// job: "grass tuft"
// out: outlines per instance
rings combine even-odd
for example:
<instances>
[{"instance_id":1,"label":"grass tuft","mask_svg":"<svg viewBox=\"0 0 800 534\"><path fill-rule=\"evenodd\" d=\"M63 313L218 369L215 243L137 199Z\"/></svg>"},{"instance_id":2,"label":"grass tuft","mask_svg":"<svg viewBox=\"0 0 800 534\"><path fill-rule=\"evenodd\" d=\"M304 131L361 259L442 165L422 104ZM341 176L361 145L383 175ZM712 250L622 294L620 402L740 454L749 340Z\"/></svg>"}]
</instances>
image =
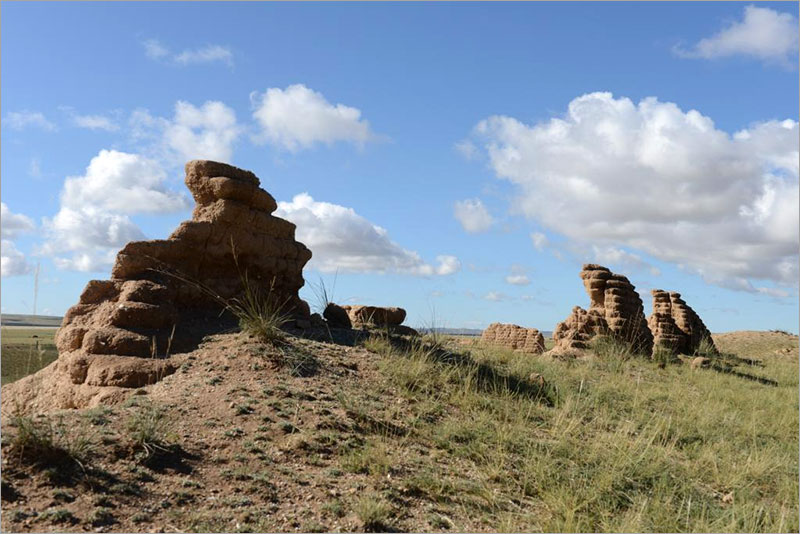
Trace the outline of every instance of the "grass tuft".
<instances>
[{"instance_id":1,"label":"grass tuft","mask_svg":"<svg viewBox=\"0 0 800 534\"><path fill-rule=\"evenodd\" d=\"M58 467L76 464L82 466L92 452L92 443L89 437L83 433L83 429L68 427L61 418L55 421L48 417L37 419L21 415L13 415L10 421L10 425L16 428L16 432L10 440L10 450L22 462L44 467Z\"/></svg>"},{"instance_id":2,"label":"grass tuft","mask_svg":"<svg viewBox=\"0 0 800 534\"><path fill-rule=\"evenodd\" d=\"M243 292L241 297L228 301L226 307L238 320L242 331L253 336L264 343L275 345L285 340L285 334L282 329L285 324L289 322L291 315L285 311L287 302L278 299L274 290L274 279L270 284L269 289L265 290L250 282L246 274L242 278Z\"/></svg>"},{"instance_id":3,"label":"grass tuft","mask_svg":"<svg viewBox=\"0 0 800 534\"><path fill-rule=\"evenodd\" d=\"M150 405L146 405L139 408L129 419L127 423L127 429L136 451L136 456L141 463L148 464L161 455L171 453L174 447L168 436L168 428L169 424L162 409Z\"/></svg>"},{"instance_id":4,"label":"grass tuft","mask_svg":"<svg viewBox=\"0 0 800 534\"><path fill-rule=\"evenodd\" d=\"M388 523L391 513L391 507L384 499L370 494L359 499L355 505L354 510L356 514L363 523L363 527L366 532L388 531Z\"/></svg>"}]
</instances>

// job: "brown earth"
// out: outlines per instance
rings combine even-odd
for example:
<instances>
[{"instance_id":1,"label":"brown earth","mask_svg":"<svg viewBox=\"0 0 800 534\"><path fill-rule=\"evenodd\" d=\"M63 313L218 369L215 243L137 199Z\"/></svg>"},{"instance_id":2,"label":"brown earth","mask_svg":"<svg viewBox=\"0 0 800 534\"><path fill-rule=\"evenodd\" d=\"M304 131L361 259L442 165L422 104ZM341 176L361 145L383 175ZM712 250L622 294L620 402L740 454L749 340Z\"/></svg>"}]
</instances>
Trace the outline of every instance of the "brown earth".
<instances>
[{"instance_id":1,"label":"brown earth","mask_svg":"<svg viewBox=\"0 0 800 534\"><path fill-rule=\"evenodd\" d=\"M296 339L282 348L268 347L241 334L215 335L193 352L172 357L180 370L157 383L135 390L126 403L91 410L55 412L67 427L87 431L96 443L87 474L80 473L65 484L51 483L47 472L12 461L5 440L3 448L3 494L4 498L2 519L2 531L39 531L51 528L66 531L164 531L193 530L234 531L246 523L263 531L311 531L323 527L328 530L362 530L362 523L349 508L341 518L324 506L339 501L353 502L365 494L380 490L368 476L339 471L337 459L344 449L361 444L369 434L405 431L380 416L362 413L351 407L381 404L385 399L373 398L362 385L377 380L376 357L363 348ZM170 437L180 444L181 451L154 468L144 467L137 459L126 423L147 405L162 406ZM68 509L77 520L55 522L41 516L49 509ZM110 507L114 523L92 525L91 514L101 507ZM414 496L398 496L408 503L406 522L415 523L422 509L414 505ZM9 414L3 414L3 436L14 432ZM58 496L59 490L75 497L70 503ZM403 404L391 404L392 413L403 413ZM280 359L290 360L285 366L275 363ZM390 388L384 398L396 398ZM403 469L398 458L396 469Z\"/></svg>"}]
</instances>

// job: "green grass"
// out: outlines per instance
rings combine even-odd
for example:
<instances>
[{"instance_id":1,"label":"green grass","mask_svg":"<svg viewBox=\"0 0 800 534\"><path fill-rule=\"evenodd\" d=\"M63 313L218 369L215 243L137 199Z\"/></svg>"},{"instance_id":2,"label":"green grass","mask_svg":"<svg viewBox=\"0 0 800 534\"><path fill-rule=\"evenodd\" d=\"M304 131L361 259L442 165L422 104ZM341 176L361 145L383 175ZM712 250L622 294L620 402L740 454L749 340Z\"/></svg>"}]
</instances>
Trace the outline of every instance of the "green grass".
<instances>
[{"instance_id":1,"label":"green grass","mask_svg":"<svg viewBox=\"0 0 800 534\"><path fill-rule=\"evenodd\" d=\"M3 384L13 382L23 377L33 373L55 361L58 355L54 342L55 328L3 327L1 331L2 343L0 349L2 373L0 377Z\"/></svg>"},{"instance_id":2,"label":"green grass","mask_svg":"<svg viewBox=\"0 0 800 534\"><path fill-rule=\"evenodd\" d=\"M447 357L419 347L398 348L377 337L363 345L382 356L379 365L388 387L404 397L412 412L403 423L413 430L405 437L386 435L343 457L345 469L380 477L385 471L384 458L392 458L392 468L406 474L403 484L440 506L442 512L455 519L456 531L465 524L509 531L798 531L798 384L797 359L766 355L763 369L741 368L743 373L754 373L778 381L777 388L713 370L691 370L687 364L669 364L660 369L659 362L616 351L605 344L594 359L565 362L521 355L506 350L473 345L467 358ZM524 383L533 372L544 376L548 390L537 394ZM409 442L430 444L438 451L431 457L415 454Z\"/></svg>"}]
</instances>

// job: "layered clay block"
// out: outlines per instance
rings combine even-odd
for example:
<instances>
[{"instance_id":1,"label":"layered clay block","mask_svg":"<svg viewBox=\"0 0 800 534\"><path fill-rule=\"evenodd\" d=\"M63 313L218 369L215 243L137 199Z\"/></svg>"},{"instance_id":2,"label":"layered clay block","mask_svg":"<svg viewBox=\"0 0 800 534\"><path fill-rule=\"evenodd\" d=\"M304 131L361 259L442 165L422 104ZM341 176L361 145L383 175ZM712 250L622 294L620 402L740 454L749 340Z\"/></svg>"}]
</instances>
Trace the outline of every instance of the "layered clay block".
<instances>
[{"instance_id":1,"label":"layered clay block","mask_svg":"<svg viewBox=\"0 0 800 534\"><path fill-rule=\"evenodd\" d=\"M588 310L576 306L568 318L556 326L553 336L555 343L554 352L567 352L587 349L591 339L599 335L605 335L630 344L637 353L650 355L653 347L653 338L644 315L642 301L635 288L625 276L613 273L605 267L593 264L585 264L580 274L590 299L590 306Z\"/></svg>"},{"instance_id":2,"label":"layered clay block","mask_svg":"<svg viewBox=\"0 0 800 534\"><path fill-rule=\"evenodd\" d=\"M341 306L347 313L353 325L396 326L401 325L405 319L406 315L406 311L402 308L394 307L384 307L357 305L348 306Z\"/></svg>"},{"instance_id":3,"label":"layered clay block","mask_svg":"<svg viewBox=\"0 0 800 534\"><path fill-rule=\"evenodd\" d=\"M157 381L177 369L169 355L193 350L205 335L231 328L237 322L230 313L222 313L225 303L242 296L247 286L279 302L298 327L310 326L309 306L297 295L304 282L302 270L312 253L294 238L295 225L272 215L278 206L271 195L259 187L259 179L251 172L213 161L192 161L186 164L185 182L196 202L191 220L181 223L168 239L128 243L118 254L109 280L93 280L88 283L76 304L67 311L55 339L59 354L58 360L26 381L32 384L57 384L56 391L28 391L31 402L50 393L60 408L89 405L119 389L140 387Z\"/></svg>"},{"instance_id":4,"label":"layered clay block","mask_svg":"<svg viewBox=\"0 0 800 534\"><path fill-rule=\"evenodd\" d=\"M544 337L537 329L524 328L514 324L492 323L482 332L481 341L488 344L504 347L520 352L532 354L541 354L545 350Z\"/></svg>"},{"instance_id":5,"label":"layered clay block","mask_svg":"<svg viewBox=\"0 0 800 534\"><path fill-rule=\"evenodd\" d=\"M691 354L695 353L702 343L703 339L707 339L707 345L712 351L716 351L711 335L703 322L690 306L686 304L679 293L656 289L651 291L653 298L653 311L648 320L648 324L654 336L654 345L668 350L674 353Z\"/></svg>"}]
</instances>

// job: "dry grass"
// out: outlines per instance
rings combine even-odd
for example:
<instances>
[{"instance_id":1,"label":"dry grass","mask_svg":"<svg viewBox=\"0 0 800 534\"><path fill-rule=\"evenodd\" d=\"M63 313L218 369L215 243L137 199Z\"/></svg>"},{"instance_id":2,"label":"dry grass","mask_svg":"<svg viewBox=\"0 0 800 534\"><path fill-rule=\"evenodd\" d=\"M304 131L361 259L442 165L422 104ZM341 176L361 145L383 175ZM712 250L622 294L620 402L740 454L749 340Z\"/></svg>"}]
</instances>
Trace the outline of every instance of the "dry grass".
<instances>
[{"instance_id":1,"label":"dry grass","mask_svg":"<svg viewBox=\"0 0 800 534\"><path fill-rule=\"evenodd\" d=\"M758 350L747 335L715 341L726 356L718 360L741 371L777 381L777 388L710 368L693 370L686 364L665 364L612 351L584 360L553 360L446 338L413 341L383 334L367 339L362 347L346 347L293 338L275 348L240 333L216 337L190 356L189 365L123 406L64 415L71 437L95 431L90 465L108 472L92 474L91 484L50 485L41 468L18 460L14 426L3 426L3 494L19 493L17 501L4 501L3 528L9 531L85 530L159 531L167 525L179 531L353 531L376 530L437 531L798 531L798 389L796 337L773 343L774 333L761 340L770 347L758 356L763 366L742 364ZM313 377L294 372L292 366L264 366L265 353L291 348L298 355L311 355L320 364ZM145 463L129 447L137 442L181 447L185 454Z\"/></svg>"}]
</instances>

